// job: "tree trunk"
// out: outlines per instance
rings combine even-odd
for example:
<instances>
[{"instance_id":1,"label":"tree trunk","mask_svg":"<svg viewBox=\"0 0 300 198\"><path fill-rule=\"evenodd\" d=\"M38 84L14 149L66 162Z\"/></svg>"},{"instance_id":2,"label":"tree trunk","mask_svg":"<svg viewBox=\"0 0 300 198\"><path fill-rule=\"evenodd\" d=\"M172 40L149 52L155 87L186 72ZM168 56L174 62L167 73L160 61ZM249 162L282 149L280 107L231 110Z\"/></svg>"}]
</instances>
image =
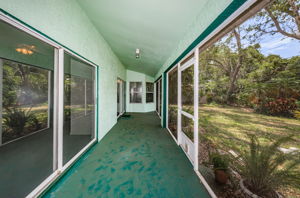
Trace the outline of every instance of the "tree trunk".
<instances>
[{"instance_id":1,"label":"tree trunk","mask_svg":"<svg viewBox=\"0 0 300 198\"><path fill-rule=\"evenodd\" d=\"M228 91L227 89L226 99L227 103L231 103L232 102L232 98L231 97L235 89L235 86L237 78L238 75L241 67L243 63L243 56L244 58L242 47L240 34L235 28L232 33L236 40L237 47L238 59L236 65L233 69L233 71L230 75L230 83Z\"/></svg>"}]
</instances>

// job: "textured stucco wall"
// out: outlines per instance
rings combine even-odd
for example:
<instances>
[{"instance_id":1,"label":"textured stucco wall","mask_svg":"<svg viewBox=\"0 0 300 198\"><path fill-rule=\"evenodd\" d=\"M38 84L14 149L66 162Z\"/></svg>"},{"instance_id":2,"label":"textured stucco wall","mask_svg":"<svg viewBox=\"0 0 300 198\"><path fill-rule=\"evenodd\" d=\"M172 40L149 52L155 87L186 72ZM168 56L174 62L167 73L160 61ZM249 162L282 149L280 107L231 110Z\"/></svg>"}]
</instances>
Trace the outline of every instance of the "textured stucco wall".
<instances>
[{"instance_id":1,"label":"textured stucco wall","mask_svg":"<svg viewBox=\"0 0 300 198\"><path fill-rule=\"evenodd\" d=\"M57 41L86 58L94 62L100 66L99 84L98 86L100 91L99 98L100 96L99 131L99 139L101 139L117 121L116 111L117 113L117 95L116 82L118 77L126 80L126 71L124 67L103 38L95 28L79 5L75 1L71 0L0 0L0 7L11 14Z\"/></svg>"},{"instance_id":2,"label":"textured stucco wall","mask_svg":"<svg viewBox=\"0 0 300 198\"><path fill-rule=\"evenodd\" d=\"M153 78L142 73L137 72L129 70L127 70L127 85L126 96L127 94L126 101L126 111L129 112L146 112L155 111L155 103L146 103L146 82L154 82L154 80ZM130 94L129 89L130 89L129 82L142 82L142 103L131 103L129 102L130 98Z\"/></svg>"},{"instance_id":3,"label":"textured stucco wall","mask_svg":"<svg viewBox=\"0 0 300 198\"><path fill-rule=\"evenodd\" d=\"M155 79L157 79L187 48L215 19L233 0L211 0L213 1L208 1L201 9L201 10L195 20L192 20L195 22L192 22L185 35L178 43L177 47L171 52L169 57L162 67L160 68L159 72L155 75Z\"/></svg>"}]
</instances>

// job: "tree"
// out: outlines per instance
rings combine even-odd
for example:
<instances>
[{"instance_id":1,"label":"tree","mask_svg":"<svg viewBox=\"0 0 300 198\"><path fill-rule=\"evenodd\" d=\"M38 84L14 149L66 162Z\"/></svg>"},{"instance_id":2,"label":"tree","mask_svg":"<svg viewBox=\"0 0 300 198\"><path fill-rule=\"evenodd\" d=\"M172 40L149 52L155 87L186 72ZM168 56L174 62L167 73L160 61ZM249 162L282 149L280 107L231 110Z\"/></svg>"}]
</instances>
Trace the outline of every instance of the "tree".
<instances>
[{"instance_id":1,"label":"tree","mask_svg":"<svg viewBox=\"0 0 300 198\"><path fill-rule=\"evenodd\" d=\"M240 27L233 29L227 36L208 49L202 57L204 57L206 63L210 66L217 67L221 71L220 76L226 75L228 79L228 84L226 88L226 93L225 100L229 103L233 102L233 98L232 96L236 88L236 83L238 79L240 71L245 61L245 50L242 45L241 34L242 31Z\"/></svg>"},{"instance_id":2,"label":"tree","mask_svg":"<svg viewBox=\"0 0 300 198\"><path fill-rule=\"evenodd\" d=\"M253 41L257 42L257 39L261 38L261 36L266 34L273 35L278 34L278 33L291 38L295 39L300 40L300 12L299 14L300 6L300 0L275 0L273 3L267 6L261 11L254 16L254 23L249 23L247 31L254 33L248 37Z\"/></svg>"}]
</instances>

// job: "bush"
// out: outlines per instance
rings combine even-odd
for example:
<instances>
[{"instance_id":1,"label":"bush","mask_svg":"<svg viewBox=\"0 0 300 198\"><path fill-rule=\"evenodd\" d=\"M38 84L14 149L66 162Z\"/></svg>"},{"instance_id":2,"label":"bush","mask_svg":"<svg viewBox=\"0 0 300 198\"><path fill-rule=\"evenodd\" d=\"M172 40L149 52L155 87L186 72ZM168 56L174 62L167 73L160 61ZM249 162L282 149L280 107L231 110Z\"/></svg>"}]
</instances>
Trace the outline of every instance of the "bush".
<instances>
[{"instance_id":1,"label":"bush","mask_svg":"<svg viewBox=\"0 0 300 198\"><path fill-rule=\"evenodd\" d=\"M250 143L248 149L243 150L239 150L239 155L232 160L231 167L242 176L248 189L257 195L263 197L267 197L275 191L284 186L289 186L299 188L300 186L300 173L298 169L300 164L300 155L299 151L288 153L284 153L279 150L282 144L289 142L293 140L291 136L281 138L271 144L267 145L261 145L257 138L254 136L250 136Z\"/></svg>"},{"instance_id":2,"label":"bush","mask_svg":"<svg viewBox=\"0 0 300 198\"><path fill-rule=\"evenodd\" d=\"M21 136L22 135L24 131L25 125L33 119L34 119L34 115L31 113L31 109L27 110L24 110L14 107L12 108L7 108L6 110L6 114L3 115L3 119L5 127L10 129L19 136Z\"/></svg>"},{"instance_id":3,"label":"bush","mask_svg":"<svg viewBox=\"0 0 300 198\"><path fill-rule=\"evenodd\" d=\"M263 100L255 98L255 99L251 101L255 104L255 109L257 112L275 116L280 116L293 117L294 115L294 113L293 113L297 108L296 99L292 98L276 98L278 99L268 98Z\"/></svg>"}]
</instances>

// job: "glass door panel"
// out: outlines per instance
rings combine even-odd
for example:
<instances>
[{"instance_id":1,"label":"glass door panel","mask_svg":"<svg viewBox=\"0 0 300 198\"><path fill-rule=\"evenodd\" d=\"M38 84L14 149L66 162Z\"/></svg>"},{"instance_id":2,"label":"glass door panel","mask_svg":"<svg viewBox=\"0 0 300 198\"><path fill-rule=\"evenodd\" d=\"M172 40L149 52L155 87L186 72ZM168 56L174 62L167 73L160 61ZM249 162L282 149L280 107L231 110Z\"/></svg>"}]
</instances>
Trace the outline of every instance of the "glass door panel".
<instances>
[{"instance_id":1,"label":"glass door panel","mask_svg":"<svg viewBox=\"0 0 300 198\"><path fill-rule=\"evenodd\" d=\"M63 140L63 164L65 164L70 160L89 143L94 139L95 129L95 68L79 60L73 56L69 54L65 53L64 59L65 65L64 98L64 117Z\"/></svg>"},{"instance_id":2,"label":"glass door panel","mask_svg":"<svg viewBox=\"0 0 300 198\"><path fill-rule=\"evenodd\" d=\"M53 47L4 22L0 21L0 116L0 198L22 197L26 196L55 171L53 164L53 88L54 52Z\"/></svg>"}]
</instances>

